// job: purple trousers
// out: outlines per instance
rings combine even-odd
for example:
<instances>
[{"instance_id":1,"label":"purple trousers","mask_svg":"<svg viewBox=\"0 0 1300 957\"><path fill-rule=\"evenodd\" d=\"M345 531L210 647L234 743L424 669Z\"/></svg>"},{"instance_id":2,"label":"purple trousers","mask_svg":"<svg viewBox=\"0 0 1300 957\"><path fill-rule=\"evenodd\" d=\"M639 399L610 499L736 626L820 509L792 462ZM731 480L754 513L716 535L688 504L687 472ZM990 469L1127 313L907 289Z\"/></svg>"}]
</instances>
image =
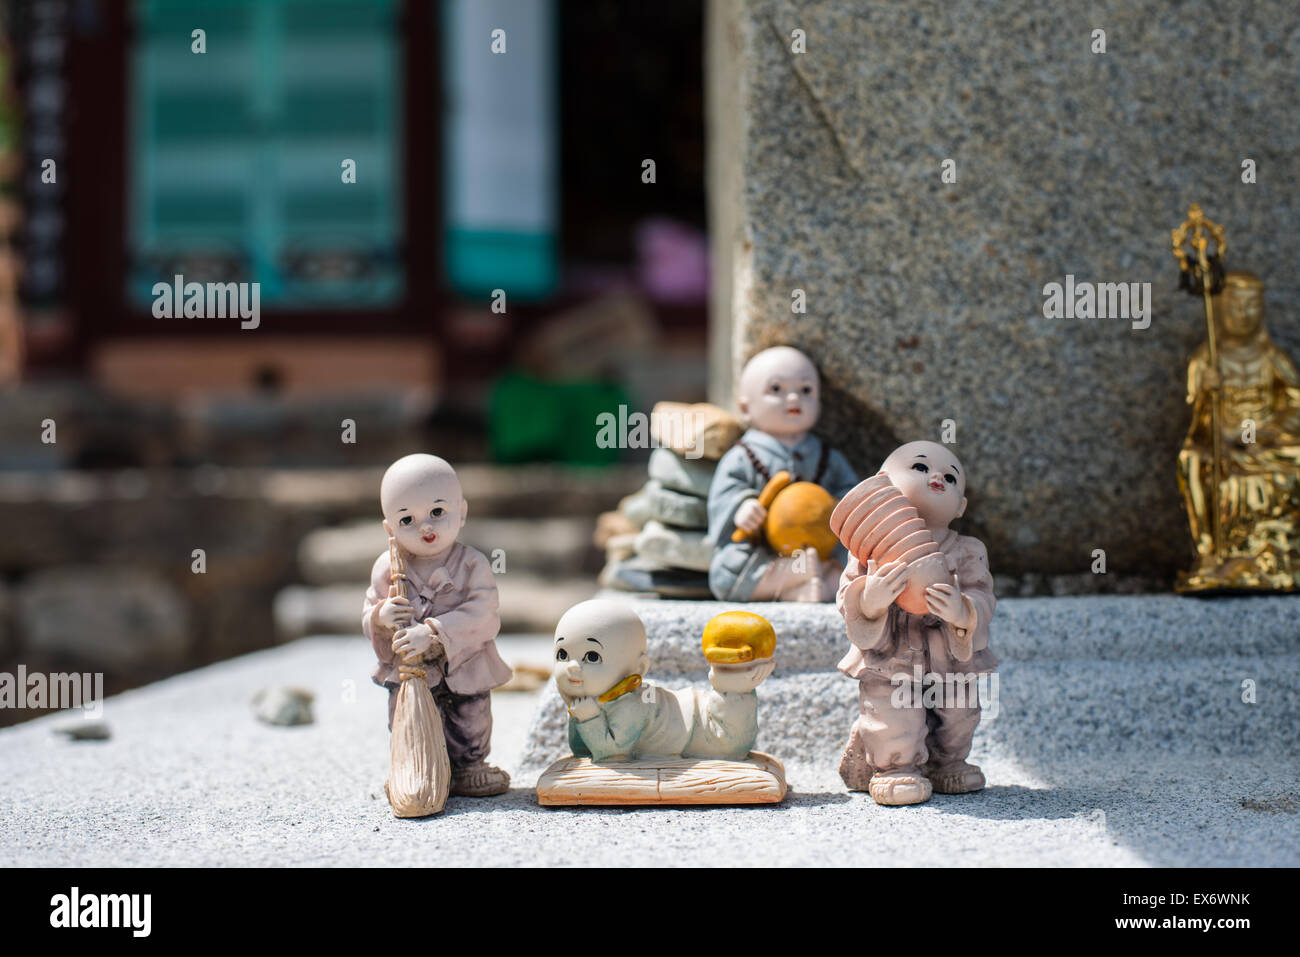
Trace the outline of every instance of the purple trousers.
<instances>
[{"instance_id":1,"label":"purple trousers","mask_svg":"<svg viewBox=\"0 0 1300 957\"><path fill-rule=\"evenodd\" d=\"M492 726L491 692L472 695L459 695L449 691L442 683L430 690L443 720L445 736L450 760L454 768L476 763L485 759L489 752ZM392 683L384 683L389 692L388 709L388 727L391 732L399 685Z\"/></svg>"}]
</instances>

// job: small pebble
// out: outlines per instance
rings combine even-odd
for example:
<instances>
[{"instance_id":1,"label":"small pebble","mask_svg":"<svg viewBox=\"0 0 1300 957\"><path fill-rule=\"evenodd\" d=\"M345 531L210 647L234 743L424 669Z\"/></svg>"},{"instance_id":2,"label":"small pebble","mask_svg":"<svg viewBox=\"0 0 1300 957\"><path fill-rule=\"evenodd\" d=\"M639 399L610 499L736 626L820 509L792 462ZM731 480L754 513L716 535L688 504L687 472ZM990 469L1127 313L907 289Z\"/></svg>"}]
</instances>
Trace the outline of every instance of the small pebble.
<instances>
[{"instance_id":1,"label":"small pebble","mask_svg":"<svg viewBox=\"0 0 1300 957\"><path fill-rule=\"evenodd\" d=\"M53 729L55 734L63 734L73 740L108 740L111 736L111 730L105 721L93 719L80 719L58 725Z\"/></svg>"},{"instance_id":2,"label":"small pebble","mask_svg":"<svg viewBox=\"0 0 1300 957\"><path fill-rule=\"evenodd\" d=\"M312 703L315 695L305 689L286 686L275 686L259 690L254 696L252 703L255 716L264 723L280 726L289 726L313 723Z\"/></svg>"},{"instance_id":3,"label":"small pebble","mask_svg":"<svg viewBox=\"0 0 1300 957\"><path fill-rule=\"evenodd\" d=\"M527 692L534 691L544 686L551 676L550 670L531 664L520 664L513 667L512 677L504 684L494 689L495 692Z\"/></svg>"}]
</instances>

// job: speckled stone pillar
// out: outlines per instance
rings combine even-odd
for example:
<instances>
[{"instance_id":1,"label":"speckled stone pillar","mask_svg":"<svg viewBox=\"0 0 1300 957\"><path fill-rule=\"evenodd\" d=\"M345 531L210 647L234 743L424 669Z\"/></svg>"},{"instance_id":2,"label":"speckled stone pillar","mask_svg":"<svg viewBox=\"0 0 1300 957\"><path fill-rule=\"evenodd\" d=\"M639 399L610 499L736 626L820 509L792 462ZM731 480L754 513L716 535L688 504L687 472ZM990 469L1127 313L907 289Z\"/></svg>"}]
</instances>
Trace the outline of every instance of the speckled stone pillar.
<instances>
[{"instance_id":1,"label":"speckled stone pillar","mask_svg":"<svg viewBox=\"0 0 1300 957\"><path fill-rule=\"evenodd\" d=\"M759 0L711 0L708 42L715 289L714 399L729 402L733 370L758 349L785 342L809 352L823 372L827 395L822 430L865 475L901 440L940 438L943 420L953 420L957 451L970 470L970 510L960 529L986 540L995 572L1087 573L1099 547L1111 573L1165 577L1190 561L1190 541L1176 485L1175 459L1189 419L1183 396L1187 357L1205 336L1200 303L1177 290L1168 234L1195 201L1228 229L1230 267L1251 269L1267 282L1268 321L1275 340L1293 356L1300 354L1300 6L1281 0L1234 6L1142 0L1056 7L1029 0L974 3ZM1127 319L1045 319L1044 286L1069 276L1092 283L1151 282L1150 326L1139 330ZM1257 183L1243 183L1242 162L1255 161ZM1098 30L1105 30L1105 53L1094 52ZM807 312L792 311L801 289ZM956 182L941 177L947 159Z\"/></svg>"}]
</instances>

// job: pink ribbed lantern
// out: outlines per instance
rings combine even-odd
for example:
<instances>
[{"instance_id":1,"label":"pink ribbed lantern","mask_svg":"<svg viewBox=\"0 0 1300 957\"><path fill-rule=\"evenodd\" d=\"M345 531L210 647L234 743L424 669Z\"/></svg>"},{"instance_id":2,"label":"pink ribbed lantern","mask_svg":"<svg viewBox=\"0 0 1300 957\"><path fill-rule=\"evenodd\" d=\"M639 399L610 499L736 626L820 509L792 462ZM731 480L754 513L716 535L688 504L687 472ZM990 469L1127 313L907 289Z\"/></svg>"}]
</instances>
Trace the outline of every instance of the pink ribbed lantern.
<instances>
[{"instance_id":1,"label":"pink ribbed lantern","mask_svg":"<svg viewBox=\"0 0 1300 957\"><path fill-rule=\"evenodd\" d=\"M945 559L918 512L883 472L861 482L846 494L833 511L829 521L831 529L865 570L870 559L879 566L899 559L907 565L905 588L896 600L899 607L913 614L926 614L925 589L940 582L954 584Z\"/></svg>"}]
</instances>

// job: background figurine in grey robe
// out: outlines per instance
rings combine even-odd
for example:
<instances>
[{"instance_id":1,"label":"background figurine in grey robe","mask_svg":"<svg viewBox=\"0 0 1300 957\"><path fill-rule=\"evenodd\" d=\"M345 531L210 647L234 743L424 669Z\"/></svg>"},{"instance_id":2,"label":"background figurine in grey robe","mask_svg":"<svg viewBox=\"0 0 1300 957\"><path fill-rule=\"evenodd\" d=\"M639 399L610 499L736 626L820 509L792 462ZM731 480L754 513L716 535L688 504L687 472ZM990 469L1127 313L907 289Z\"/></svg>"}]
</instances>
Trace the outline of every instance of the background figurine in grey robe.
<instances>
[{"instance_id":1,"label":"background figurine in grey robe","mask_svg":"<svg viewBox=\"0 0 1300 957\"><path fill-rule=\"evenodd\" d=\"M785 600L828 601L833 598L846 553L841 546L826 560L821 560L812 548L784 558L762 539L761 530L769 511L758 501L761 490L782 469L799 481L816 483L837 499L856 484L857 478L844 456L811 433L820 413L820 379L812 361L797 349L781 346L762 351L747 363L740 377L737 407L750 426L738 443L721 458L710 487L708 499L709 537L716 549L710 564L709 585L716 598L729 601L764 601ZM732 541L737 528L753 536L744 541Z\"/></svg>"}]
</instances>

